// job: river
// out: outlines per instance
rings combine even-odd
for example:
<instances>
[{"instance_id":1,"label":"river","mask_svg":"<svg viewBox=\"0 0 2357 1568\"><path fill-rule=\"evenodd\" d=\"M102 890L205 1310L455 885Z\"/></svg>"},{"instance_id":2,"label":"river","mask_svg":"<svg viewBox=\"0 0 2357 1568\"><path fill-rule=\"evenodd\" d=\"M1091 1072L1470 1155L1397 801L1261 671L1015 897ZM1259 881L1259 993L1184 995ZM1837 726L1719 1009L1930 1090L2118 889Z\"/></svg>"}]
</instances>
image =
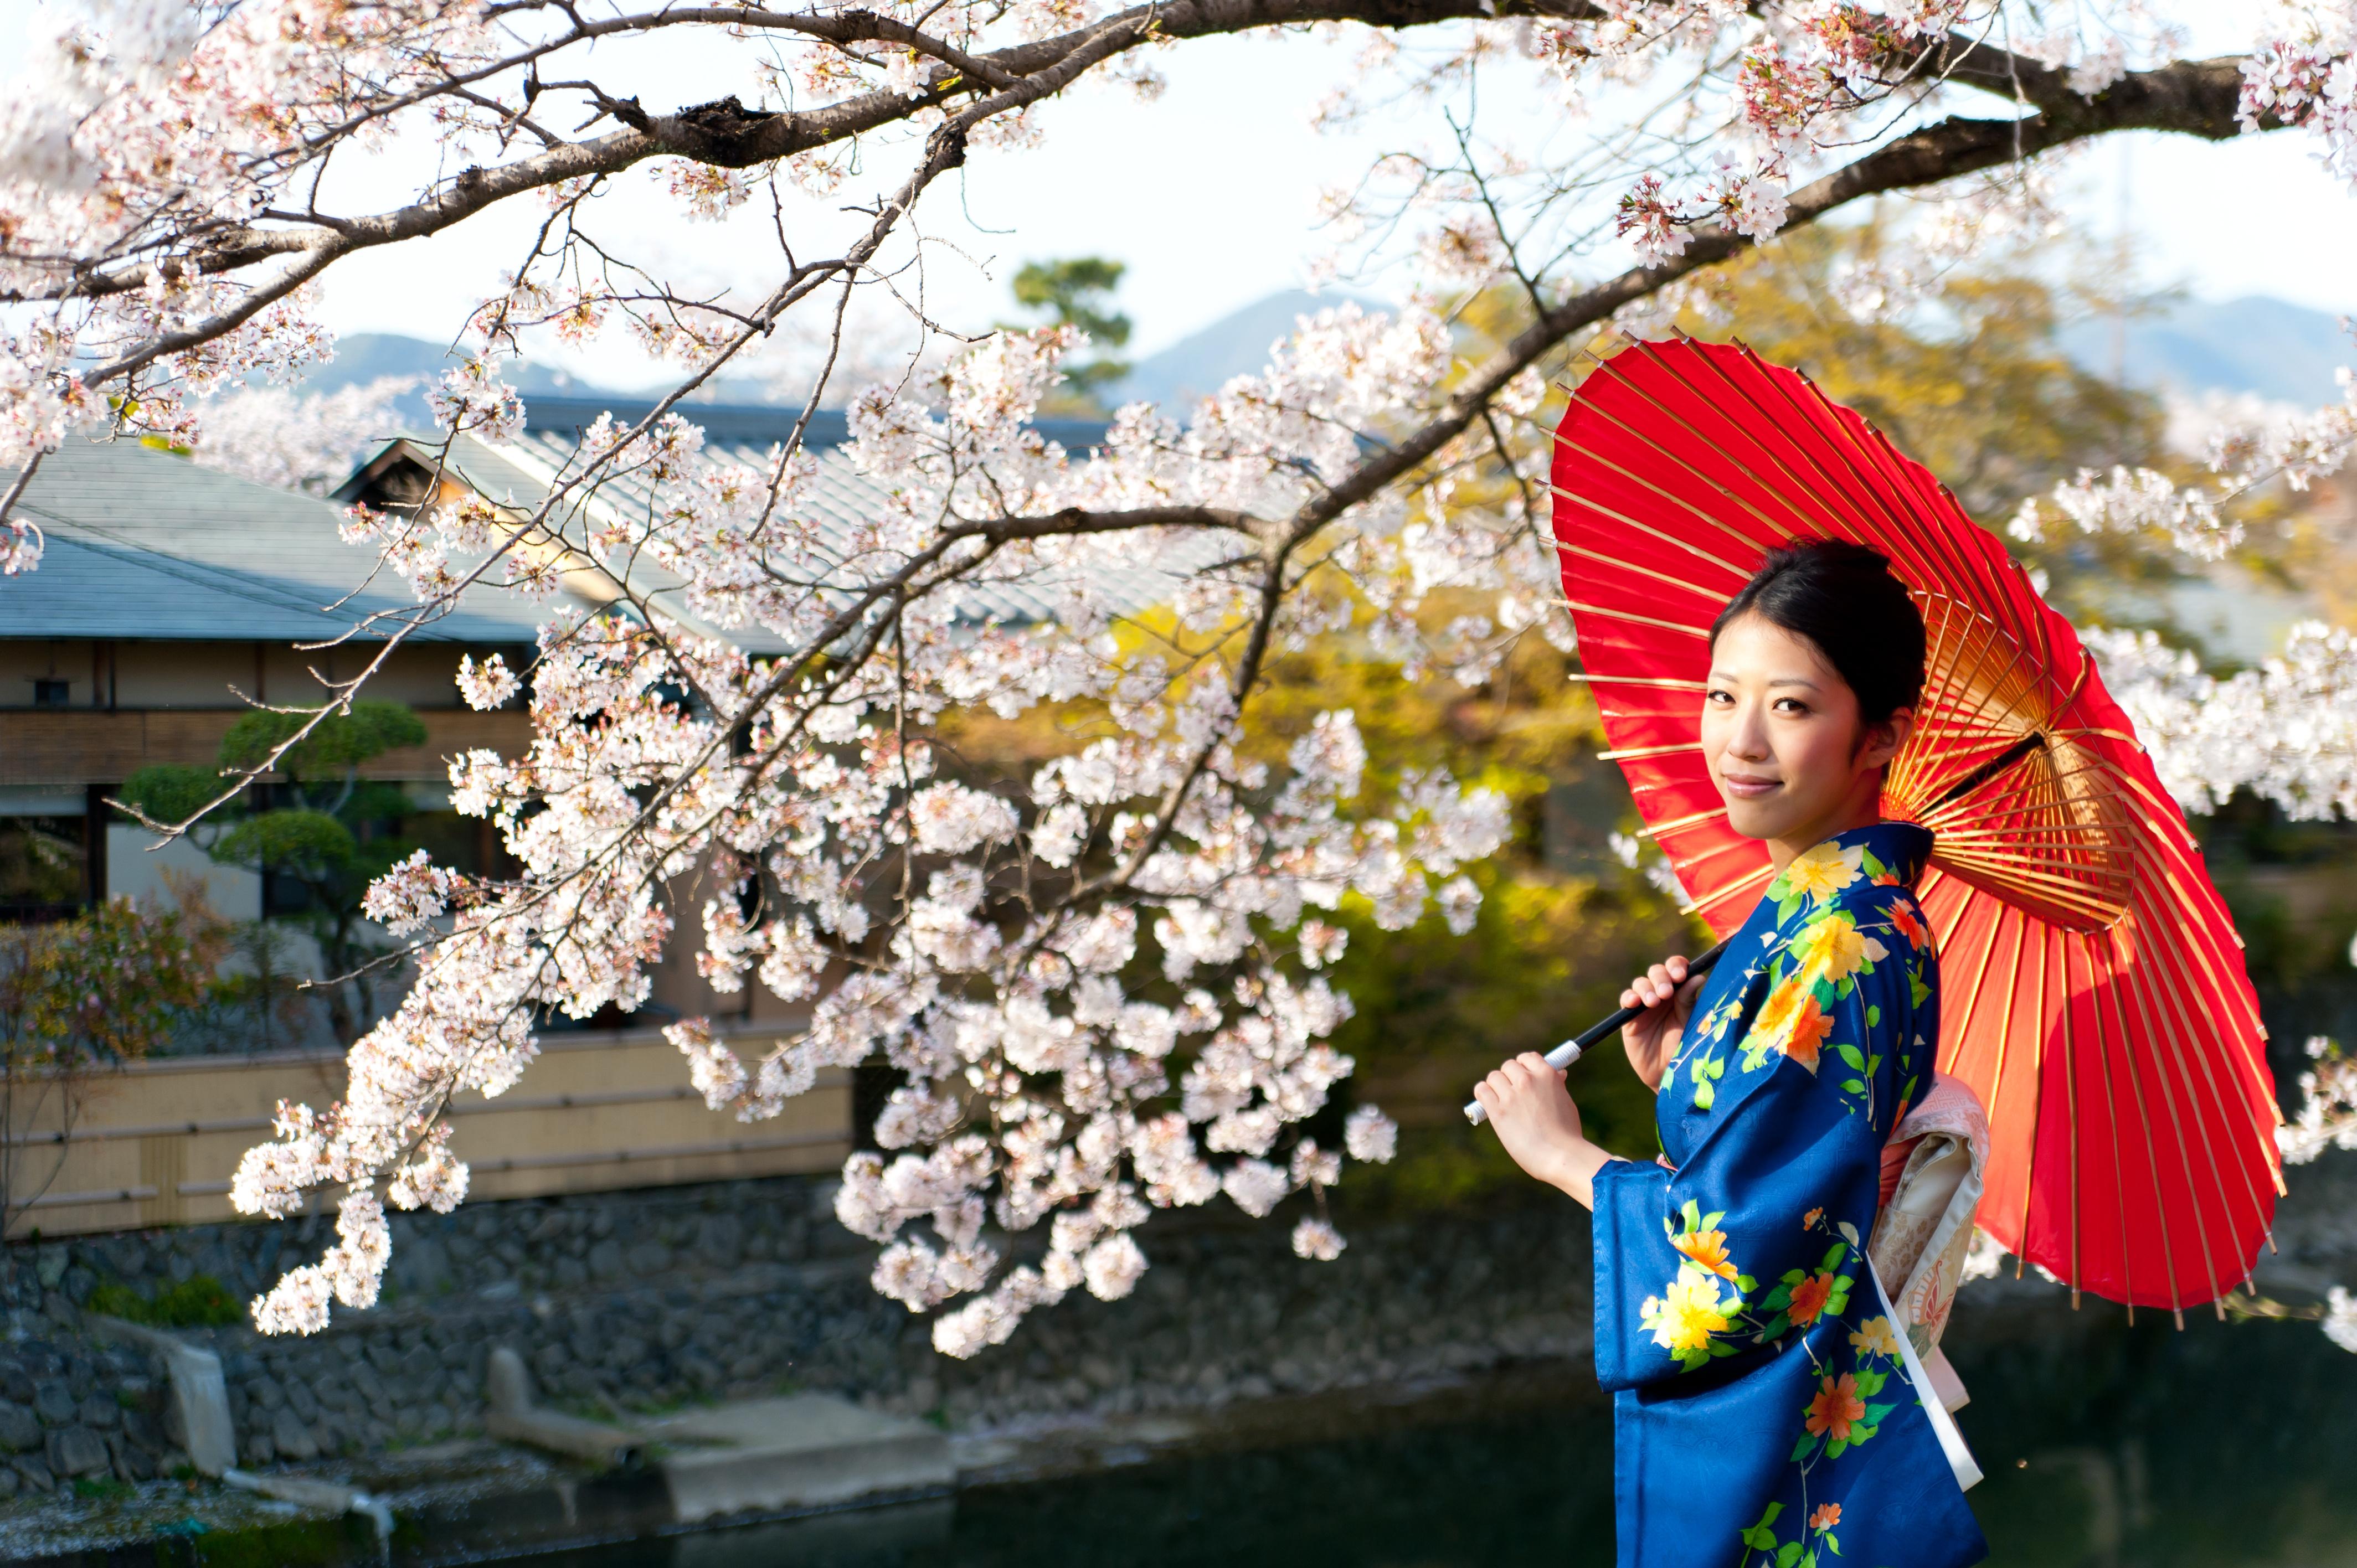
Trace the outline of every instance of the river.
<instances>
[{"instance_id":1,"label":"river","mask_svg":"<svg viewBox=\"0 0 2357 1568\"><path fill-rule=\"evenodd\" d=\"M1256 1430L1244 1446L1147 1455L1093 1474L963 1488L954 1498L532 1558L538 1568L1581 1568L1612 1562L1609 1410L1575 1368L1542 1367L1479 1386L1305 1407L1283 1428ZM2131 1326L2113 1306L2073 1315L2016 1286L2003 1308L1961 1311L1951 1350L1975 1397L1959 1419L1989 1478L1972 1496L1998 1565L2040 1568L2323 1568L2357 1563L2357 1364L2308 1323L2190 1321L2182 1332L2149 1314Z\"/></svg>"}]
</instances>

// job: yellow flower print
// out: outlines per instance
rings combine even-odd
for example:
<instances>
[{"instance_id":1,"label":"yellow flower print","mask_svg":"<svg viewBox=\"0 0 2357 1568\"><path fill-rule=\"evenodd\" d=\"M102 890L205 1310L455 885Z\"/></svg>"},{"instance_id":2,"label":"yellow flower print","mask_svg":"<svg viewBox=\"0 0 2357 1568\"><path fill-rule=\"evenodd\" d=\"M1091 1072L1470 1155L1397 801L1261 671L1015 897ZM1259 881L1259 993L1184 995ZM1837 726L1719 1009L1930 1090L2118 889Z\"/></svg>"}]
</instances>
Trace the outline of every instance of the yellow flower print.
<instances>
[{"instance_id":1,"label":"yellow flower print","mask_svg":"<svg viewBox=\"0 0 2357 1568\"><path fill-rule=\"evenodd\" d=\"M1803 931L1798 942L1798 958L1803 969L1820 971L1825 979L1837 984L1855 972L1865 954L1865 939L1858 933L1855 921L1846 915L1833 912Z\"/></svg>"},{"instance_id":2,"label":"yellow flower print","mask_svg":"<svg viewBox=\"0 0 2357 1568\"><path fill-rule=\"evenodd\" d=\"M1750 1035L1753 1038L1772 1039L1789 1028L1803 1000L1810 995L1810 988L1802 975L1795 974L1779 984L1764 1000L1754 1020Z\"/></svg>"},{"instance_id":3,"label":"yellow flower print","mask_svg":"<svg viewBox=\"0 0 2357 1568\"><path fill-rule=\"evenodd\" d=\"M1738 1272L1727 1247L1724 1230L1709 1230L1693 1231L1672 1237L1672 1247L1695 1266L1716 1276L1731 1281L1738 1279Z\"/></svg>"},{"instance_id":4,"label":"yellow flower print","mask_svg":"<svg viewBox=\"0 0 2357 1568\"><path fill-rule=\"evenodd\" d=\"M1679 1276L1670 1286L1666 1297L1645 1303L1645 1316L1654 1328L1653 1341L1674 1354L1706 1350L1713 1337L1728 1331L1741 1296L1720 1297L1717 1280L1713 1274L1692 1269L1681 1269Z\"/></svg>"},{"instance_id":5,"label":"yellow flower print","mask_svg":"<svg viewBox=\"0 0 2357 1568\"><path fill-rule=\"evenodd\" d=\"M1900 1355L1900 1350L1889 1318L1884 1315L1865 1319L1848 1337L1851 1346L1863 1354L1896 1359Z\"/></svg>"},{"instance_id":6,"label":"yellow flower print","mask_svg":"<svg viewBox=\"0 0 2357 1568\"><path fill-rule=\"evenodd\" d=\"M1817 1070L1820 1046L1834 1028L1834 1020L1824 1013L1814 994L1813 984L1797 975L1778 988L1764 1003L1752 1029L1742 1043L1749 1063L1756 1063L1770 1050L1792 1058L1813 1074Z\"/></svg>"},{"instance_id":7,"label":"yellow flower print","mask_svg":"<svg viewBox=\"0 0 2357 1568\"><path fill-rule=\"evenodd\" d=\"M1837 987L1857 972L1862 961L1878 963L1889 956L1887 948L1877 938L1861 933L1851 917L1833 912L1805 929L1799 938L1796 953L1804 974L1819 975Z\"/></svg>"},{"instance_id":8,"label":"yellow flower print","mask_svg":"<svg viewBox=\"0 0 2357 1568\"><path fill-rule=\"evenodd\" d=\"M1794 859L1786 868L1782 879L1791 897L1807 896L1822 903L1853 884L1863 874L1864 844L1838 847L1829 843L1817 845Z\"/></svg>"},{"instance_id":9,"label":"yellow flower print","mask_svg":"<svg viewBox=\"0 0 2357 1568\"><path fill-rule=\"evenodd\" d=\"M1809 973L1819 973L1836 986L1857 972L1858 963L1878 964L1891 953L1876 936L1867 936L1847 915L1829 915L1801 933L1801 969Z\"/></svg>"}]
</instances>

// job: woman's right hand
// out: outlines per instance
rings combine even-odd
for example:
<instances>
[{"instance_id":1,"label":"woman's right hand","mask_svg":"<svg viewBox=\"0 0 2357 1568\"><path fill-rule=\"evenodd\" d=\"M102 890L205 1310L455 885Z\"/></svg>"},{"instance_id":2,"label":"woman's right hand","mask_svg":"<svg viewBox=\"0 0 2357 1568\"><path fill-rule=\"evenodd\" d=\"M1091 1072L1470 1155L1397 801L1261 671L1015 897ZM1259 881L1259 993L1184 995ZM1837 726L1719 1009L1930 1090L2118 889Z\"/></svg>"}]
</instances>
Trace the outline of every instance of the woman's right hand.
<instances>
[{"instance_id":1,"label":"woman's right hand","mask_svg":"<svg viewBox=\"0 0 2357 1568\"><path fill-rule=\"evenodd\" d=\"M1673 954L1634 979L1620 997L1620 1007L1643 1007L1647 1011L1622 1029L1623 1045L1633 1070L1651 1088L1658 1090L1664 1073L1676 1054L1695 998L1706 976L1690 973L1686 958Z\"/></svg>"}]
</instances>

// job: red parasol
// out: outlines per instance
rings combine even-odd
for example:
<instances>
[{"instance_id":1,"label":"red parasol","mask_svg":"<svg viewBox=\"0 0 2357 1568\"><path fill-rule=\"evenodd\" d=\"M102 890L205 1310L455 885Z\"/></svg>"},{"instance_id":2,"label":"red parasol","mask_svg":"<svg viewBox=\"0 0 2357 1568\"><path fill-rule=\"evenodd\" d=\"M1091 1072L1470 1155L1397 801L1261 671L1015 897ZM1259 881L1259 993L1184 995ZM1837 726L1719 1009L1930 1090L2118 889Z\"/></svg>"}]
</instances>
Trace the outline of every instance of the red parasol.
<instances>
[{"instance_id":1,"label":"red parasol","mask_svg":"<svg viewBox=\"0 0 2357 1568\"><path fill-rule=\"evenodd\" d=\"M1883 551L1926 617L1928 680L1913 738L1889 769L1884 811L1932 830L1937 843L1919 891L1942 958L1941 1070L1971 1085L1988 1112L1993 1143L1978 1223L2009 1249L2081 1288L2129 1304L2171 1307L2214 1300L2245 1279L2282 1187L2263 1028L2236 936L2183 820L2069 623L2041 600L2021 568L1929 472L1803 377L1739 348L1683 340L1631 344L1587 375L1561 424L1555 464L1555 528L1582 662L1641 815L1699 911L1723 938L1739 925L1771 875L1764 846L1731 830L1696 740L1709 622L1776 543L1797 537L1843 537Z\"/></svg>"}]
</instances>

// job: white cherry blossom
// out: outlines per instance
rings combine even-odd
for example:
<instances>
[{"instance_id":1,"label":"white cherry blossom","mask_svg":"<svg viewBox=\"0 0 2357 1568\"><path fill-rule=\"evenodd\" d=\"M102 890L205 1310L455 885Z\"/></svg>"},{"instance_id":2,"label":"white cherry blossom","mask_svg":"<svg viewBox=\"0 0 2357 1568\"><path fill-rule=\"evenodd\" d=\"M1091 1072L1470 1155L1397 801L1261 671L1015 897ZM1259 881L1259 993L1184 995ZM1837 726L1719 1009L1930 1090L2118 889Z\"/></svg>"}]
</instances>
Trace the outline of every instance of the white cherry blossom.
<instances>
[{"instance_id":1,"label":"white cherry blossom","mask_svg":"<svg viewBox=\"0 0 2357 1568\"><path fill-rule=\"evenodd\" d=\"M1476 867L1512 829L1503 796L1432 769L1374 786L1355 718L1337 705L1271 762L1254 727L1270 660L1344 636L1417 681L1482 682L1518 636L1573 647L1547 530L1545 403L1580 342L1679 303L1699 267L1882 191L1925 198L1915 256L1844 290L1857 310L1886 313L1983 235L2053 217L2039 161L1986 172L1977 113L1996 113L2040 155L2115 130L2291 127L2352 174L2352 38L2345 5L2276 10L2234 78L2175 61L2158 31L2066 3L1628 0L1503 18L1484 0L1415 0L1378 30L1348 7L1118 8L1065 0L899 10L652 11L623 17L462 0L248 0L236 6L73 0L44 9L0 119L0 573L38 570L43 539L22 491L43 456L85 435L149 437L282 481L318 482L325 458L270 428L283 409L338 445L377 418L362 394L330 407L285 389L334 351L317 291L362 252L420 243L488 211L532 237L441 335L461 357L425 393L450 455L514 444L532 417L507 369L544 335L583 345L616 333L672 370L672 396L638 424L604 420L533 495L439 488L424 503L350 516L355 577L389 573L415 601L355 629L382 656L470 595L513 593L547 607L530 669L469 660L457 680L470 707L528 703L529 743L451 761L452 806L490 824L517 870L500 880L404 861L370 892L368 913L411 942L415 984L351 1049L339 1101L284 1107L231 1185L240 1212L282 1219L334 1187L339 1240L253 1305L258 1327L304 1333L374 1297L391 1241L382 1205L449 1210L468 1189L445 1113L457 1094L503 1095L533 1069L538 1019L640 1008L673 950L722 995L760 985L807 1020L775 1040L723 1039L709 1018L673 1024L683 1077L715 1111L764 1120L834 1070L881 1060L899 1077L869 1150L845 1163L835 1212L878 1248L875 1286L931 1317L941 1351L974 1355L1077 1288L1114 1300L1135 1287L1156 1212L1222 1199L1257 1218L1303 1205L1296 1251L1336 1255L1323 1197L1353 1161L1394 1158L1397 1129L1372 1105L1350 1112L1340 1154L1303 1136L1355 1069L1329 1042L1352 1006L1333 978L1346 900L1384 929L1478 918ZM1626 102L1661 131L1570 169L1543 138L1455 119L1453 143L1390 153L1327 209L1346 261L1422 268L1395 314L1343 305L1305 317L1266 360L1185 409L1123 408L1082 451L1049 439L1035 416L1082 341L1075 331L999 332L948 349L914 294L929 220L968 163L1023 157L1050 128L1033 110L1093 71L1152 90L1146 54L1211 35L1323 25L1355 38L1363 99L1469 101L1476 71L1524 71L1566 103ZM2348 635L2311 627L2266 668L2215 681L2153 643L2096 642L2188 803L2246 785L2311 813L2352 809ZM2237 487L2320 477L2348 448L2344 413L2220 433L2215 496L2130 472L2067 486L2023 526L2158 532L2190 551L2230 546ZM689 395L795 333L821 349L810 400L847 398L848 457L883 499L842 517L800 435L756 460L708 453ZM626 184L742 252L758 284L723 289L619 257L611 195ZM745 66L741 100L647 105L615 70L669 37ZM951 746L951 715L983 714L1070 736L1061 754L1014 779ZM926 340L890 374L845 376L857 302L890 296ZM846 215L842 228L742 244L782 177ZM1517 323L1484 348L1453 287L1490 287ZM1617 225L1639 265L1598 272L1598 246Z\"/></svg>"}]
</instances>

